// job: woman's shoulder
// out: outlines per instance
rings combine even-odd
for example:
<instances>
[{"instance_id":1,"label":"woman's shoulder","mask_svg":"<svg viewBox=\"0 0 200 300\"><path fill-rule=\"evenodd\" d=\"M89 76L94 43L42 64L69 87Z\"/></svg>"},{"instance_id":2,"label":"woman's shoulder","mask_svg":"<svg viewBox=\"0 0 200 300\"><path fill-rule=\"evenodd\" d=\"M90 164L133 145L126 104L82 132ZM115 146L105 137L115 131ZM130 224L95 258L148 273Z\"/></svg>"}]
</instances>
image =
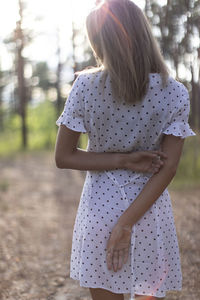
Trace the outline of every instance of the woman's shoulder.
<instances>
[{"instance_id":1,"label":"woman's shoulder","mask_svg":"<svg viewBox=\"0 0 200 300\"><path fill-rule=\"evenodd\" d=\"M93 81L96 79L99 79L102 75L103 77L104 71L102 69L94 67L95 68L88 68L83 70L76 73L78 75L76 80Z\"/></svg>"},{"instance_id":2,"label":"woman's shoulder","mask_svg":"<svg viewBox=\"0 0 200 300\"><path fill-rule=\"evenodd\" d=\"M171 94L172 92L173 94L178 92L179 93L188 93L188 91L185 85L170 75L169 75L166 81L166 85L164 86L164 91L165 91ZM150 85L155 86L159 86L159 88L162 84L162 78L161 74L157 73L150 73L149 75L150 81ZM162 92L163 90L163 89L161 90Z\"/></svg>"},{"instance_id":3,"label":"woman's shoulder","mask_svg":"<svg viewBox=\"0 0 200 300\"><path fill-rule=\"evenodd\" d=\"M81 87L81 90L86 94L90 92L95 93L101 90L103 86L105 86L107 78L107 73L104 71L97 68L93 68L95 69L87 69L78 73L78 75L76 79L76 82L79 87Z\"/></svg>"},{"instance_id":4,"label":"woman's shoulder","mask_svg":"<svg viewBox=\"0 0 200 300\"><path fill-rule=\"evenodd\" d=\"M168 79L168 85L171 87L175 88L176 90L183 91L181 90L187 91L187 89L185 85L181 82L177 80L171 76L169 76Z\"/></svg>"},{"instance_id":5,"label":"woman's shoulder","mask_svg":"<svg viewBox=\"0 0 200 300\"><path fill-rule=\"evenodd\" d=\"M189 105L190 99L189 92L186 86L181 82L177 80L172 77L169 77L169 81L168 86L169 86L168 91L168 93L172 95L172 99L175 100L177 100L173 102L178 106L182 106Z\"/></svg>"}]
</instances>

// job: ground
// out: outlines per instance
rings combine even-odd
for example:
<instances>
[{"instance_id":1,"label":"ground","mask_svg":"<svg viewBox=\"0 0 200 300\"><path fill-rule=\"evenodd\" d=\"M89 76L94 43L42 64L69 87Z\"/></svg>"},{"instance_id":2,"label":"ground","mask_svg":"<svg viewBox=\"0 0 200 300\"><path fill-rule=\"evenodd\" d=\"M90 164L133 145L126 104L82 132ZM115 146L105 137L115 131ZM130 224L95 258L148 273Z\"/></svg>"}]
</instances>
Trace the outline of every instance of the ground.
<instances>
[{"instance_id":1,"label":"ground","mask_svg":"<svg viewBox=\"0 0 200 300\"><path fill-rule=\"evenodd\" d=\"M53 153L41 153L21 155L14 158L0 159L0 272L1 276L0 285L0 299L19 300L86 300L90 298L87 288L80 288L78 282L69 278L69 263L73 225L78 204L85 173L71 170L60 170L55 167ZM199 217L199 207L200 187L193 189L170 190L181 255L183 278L183 288L181 292L169 292L165 300L195 300L200 299L200 286L198 281L200 273L200 263L199 250L200 242L197 221Z\"/></svg>"}]
</instances>

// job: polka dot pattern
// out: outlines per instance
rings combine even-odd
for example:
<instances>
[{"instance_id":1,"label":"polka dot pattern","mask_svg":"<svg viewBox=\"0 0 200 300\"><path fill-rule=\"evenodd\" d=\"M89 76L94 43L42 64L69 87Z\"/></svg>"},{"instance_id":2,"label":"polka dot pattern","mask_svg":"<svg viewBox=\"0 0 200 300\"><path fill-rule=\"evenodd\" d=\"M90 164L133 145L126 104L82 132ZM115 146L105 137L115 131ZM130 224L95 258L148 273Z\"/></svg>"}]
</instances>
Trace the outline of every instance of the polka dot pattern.
<instances>
[{"instance_id":1,"label":"polka dot pattern","mask_svg":"<svg viewBox=\"0 0 200 300\"><path fill-rule=\"evenodd\" d=\"M152 174L144 174L126 170L106 171L88 171L86 177L83 188L74 226L71 256L70 277L79 281L81 286L106 289L116 293L126 293L164 297L167 290L180 290L182 286L182 277L178 244L170 197L167 188L163 193L137 223L133 226L129 258L126 264L117 272L107 269L106 260L106 244L112 229L120 216L136 198ZM154 150L159 148L164 134L172 134L183 138L195 135L188 125L189 105L188 91L182 84L169 77L167 87L162 88L160 75L156 73L149 73L149 89L145 97L140 103L134 104L119 103L113 98L109 76L104 83L100 72L95 74L81 74L76 80L71 91L62 114L57 121L57 125L63 124L69 128L79 132L88 133L89 139L87 150L98 152L116 152L146 150Z\"/></svg>"}]
</instances>

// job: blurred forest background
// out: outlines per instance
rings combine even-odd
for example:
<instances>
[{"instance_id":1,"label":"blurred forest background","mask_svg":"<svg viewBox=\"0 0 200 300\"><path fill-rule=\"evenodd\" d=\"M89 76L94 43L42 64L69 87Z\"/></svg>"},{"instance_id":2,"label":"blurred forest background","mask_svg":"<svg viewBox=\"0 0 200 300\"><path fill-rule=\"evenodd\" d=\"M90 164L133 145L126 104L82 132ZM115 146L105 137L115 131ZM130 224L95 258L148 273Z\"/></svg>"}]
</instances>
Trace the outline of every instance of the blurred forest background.
<instances>
[{"instance_id":1,"label":"blurred forest background","mask_svg":"<svg viewBox=\"0 0 200 300\"><path fill-rule=\"evenodd\" d=\"M57 130L56 121L62 110L74 79L74 72L96 64L87 40L83 21L96 0L8 0L0 2L0 173L0 275L0 300L90 300L88 289L79 287L79 283L69 278L69 270L72 230L84 180L85 172L56 169L53 153ZM197 136L186 139L178 171L170 187L175 220L179 242L183 275L183 288L181 292L171 291L165 300L200 300L200 286L198 281L200 270L199 250L200 245L198 221L199 221L200 169L200 0L134 0L134 2L144 10L152 25L152 29L160 44L164 56L172 76L182 82L189 90L191 103L190 124ZM80 147L86 148L87 143L87 135L81 135Z\"/></svg>"},{"instance_id":2,"label":"blurred forest background","mask_svg":"<svg viewBox=\"0 0 200 300\"><path fill-rule=\"evenodd\" d=\"M43 10L41 2L28 0L10 0L1 4L1 19L5 21L1 30L0 45L1 54L0 59L0 156L2 157L25 151L53 150L57 131L55 122L62 110L67 96L74 79L74 72L96 64L87 40L84 25L84 17L96 1L57 1L54 8L52 3L43 3ZM179 169L178 177L186 180L195 181L200 179L200 137L198 133L200 126L200 0L147 0L145 1L135 1L145 12L152 25L153 31L159 42L164 56L173 76L185 84L190 93L191 105L190 124L198 136L186 140L184 152ZM87 137L83 134L79 146L85 148L87 143ZM12 22L8 22L12 16Z\"/></svg>"}]
</instances>

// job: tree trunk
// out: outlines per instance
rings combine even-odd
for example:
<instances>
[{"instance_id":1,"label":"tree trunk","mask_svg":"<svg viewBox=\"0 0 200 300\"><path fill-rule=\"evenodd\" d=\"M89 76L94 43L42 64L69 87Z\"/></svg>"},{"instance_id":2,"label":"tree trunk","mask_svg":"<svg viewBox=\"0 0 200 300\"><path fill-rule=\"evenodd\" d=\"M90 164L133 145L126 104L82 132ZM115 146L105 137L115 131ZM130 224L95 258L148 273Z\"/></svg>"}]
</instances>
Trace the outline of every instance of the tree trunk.
<instances>
[{"instance_id":1,"label":"tree trunk","mask_svg":"<svg viewBox=\"0 0 200 300\"><path fill-rule=\"evenodd\" d=\"M26 111L27 101L26 97L27 97L25 81L24 74L24 58L22 54L25 44L24 39L24 35L22 27L23 15L23 4L21 0L18 1L20 19L16 24L15 36L15 40L17 51L17 55L16 53L17 59L17 73L18 85L19 105L19 111L21 118L21 128L22 144L22 148L25 149L27 148L27 132L26 115Z\"/></svg>"},{"instance_id":2,"label":"tree trunk","mask_svg":"<svg viewBox=\"0 0 200 300\"><path fill-rule=\"evenodd\" d=\"M198 105L198 128L200 131L200 80L197 86L198 87L197 90L197 99L198 103L197 101Z\"/></svg>"},{"instance_id":3,"label":"tree trunk","mask_svg":"<svg viewBox=\"0 0 200 300\"><path fill-rule=\"evenodd\" d=\"M199 76L198 79L198 90L197 95L198 111L198 128L200 131L200 46L198 49L198 66L199 70L198 75Z\"/></svg>"},{"instance_id":4,"label":"tree trunk","mask_svg":"<svg viewBox=\"0 0 200 300\"><path fill-rule=\"evenodd\" d=\"M196 86L194 80L194 74L193 67L191 64L191 71L192 77L191 82L192 86L191 103L191 110L190 123L193 128L196 128L196 116L197 112L196 101Z\"/></svg>"},{"instance_id":5,"label":"tree trunk","mask_svg":"<svg viewBox=\"0 0 200 300\"><path fill-rule=\"evenodd\" d=\"M73 70L74 74L76 73L77 69L76 57L75 52L76 47L75 43L76 31L74 24L74 21L72 24L72 45L73 53L72 51L73 55L72 53L73 65Z\"/></svg>"},{"instance_id":6,"label":"tree trunk","mask_svg":"<svg viewBox=\"0 0 200 300\"><path fill-rule=\"evenodd\" d=\"M3 131L3 112L2 97L2 92L3 88L1 86L0 88L0 131Z\"/></svg>"},{"instance_id":7,"label":"tree trunk","mask_svg":"<svg viewBox=\"0 0 200 300\"><path fill-rule=\"evenodd\" d=\"M57 116L59 116L62 108L62 104L61 89L61 75L62 71L61 54L60 41L59 30L57 30L57 58L58 62L56 74L57 74L56 88L57 94L57 99L56 103L57 109Z\"/></svg>"},{"instance_id":8,"label":"tree trunk","mask_svg":"<svg viewBox=\"0 0 200 300\"><path fill-rule=\"evenodd\" d=\"M23 45L22 43L21 47L18 47L17 52L17 58L18 56L17 65L17 73L18 83L19 103L19 110L21 118L21 127L22 141L22 145L23 149L26 149L27 147L27 135L26 116L26 89L24 75L24 59L22 55Z\"/></svg>"}]
</instances>

